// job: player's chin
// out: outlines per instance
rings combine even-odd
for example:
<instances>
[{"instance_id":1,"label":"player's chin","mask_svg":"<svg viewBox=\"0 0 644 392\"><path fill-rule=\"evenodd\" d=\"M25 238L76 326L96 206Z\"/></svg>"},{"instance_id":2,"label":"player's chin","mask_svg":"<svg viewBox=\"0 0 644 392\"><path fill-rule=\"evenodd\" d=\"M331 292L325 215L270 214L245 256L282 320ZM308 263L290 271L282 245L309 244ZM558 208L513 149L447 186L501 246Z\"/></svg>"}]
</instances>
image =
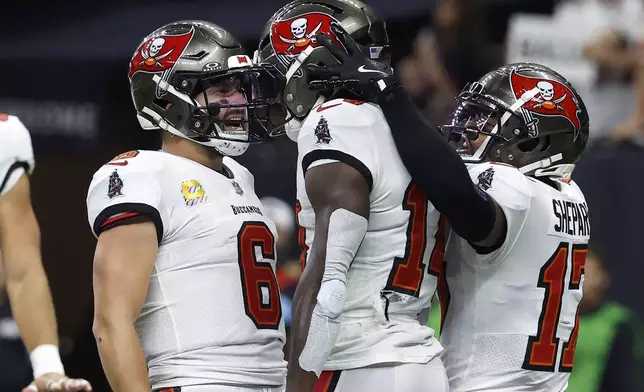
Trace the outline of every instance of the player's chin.
<instances>
[{"instance_id":1,"label":"player's chin","mask_svg":"<svg viewBox=\"0 0 644 392\"><path fill-rule=\"evenodd\" d=\"M245 122L236 122L230 121L232 122L227 122L223 124L222 129L226 136L233 137L246 137L248 133L248 128Z\"/></svg>"},{"instance_id":2,"label":"player's chin","mask_svg":"<svg viewBox=\"0 0 644 392\"><path fill-rule=\"evenodd\" d=\"M459 148L456 150L459 155L463 157L472 157L473 155L473 150L470 145L467 147L463 147Z\"/></svg>"}]
</instances>

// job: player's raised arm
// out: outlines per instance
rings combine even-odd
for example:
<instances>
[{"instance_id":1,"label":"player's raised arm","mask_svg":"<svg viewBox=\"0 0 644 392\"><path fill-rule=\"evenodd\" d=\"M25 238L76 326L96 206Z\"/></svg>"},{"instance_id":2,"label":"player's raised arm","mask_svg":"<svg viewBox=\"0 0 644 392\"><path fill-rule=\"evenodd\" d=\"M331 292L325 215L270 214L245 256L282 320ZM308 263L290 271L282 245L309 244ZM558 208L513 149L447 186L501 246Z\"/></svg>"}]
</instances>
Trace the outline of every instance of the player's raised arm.
<instances>
[{"instance_id":1,"label":"player's raised arm","mask_svg":"<svg viewBox=\"0 0 644 392\"><path fill-rule=\"evenodd\" d=\"M497 203L484 191L474 184L466 167L456 150L448 143L446 138L427 121L418 110L403 87L398 85L389 92L388 100L380 105L391 129L392 135L401 158L412 178L425 193L434 206L444 215L452 228L459 236L472 243L491 251L501 246L505 237L506 225L504 213Z\"/></svg>"},{"instance_id":2,"label":"player's raised arm","mask_svg":"<svg viewBox=\"0 0 644 392\"><path fill-rule=\"evenodd\" d=\"M330 85L344 85L365 99L379 104L387 120L400 157L415 183L424 191L431 202L446 218L455 232L465 239L479 246L487 248L499 248L504 238L506 222L502 210L489 196L474 185L466 167L458 154L437 129L427 122L394 75L392 70L382 64L369 59L361 52L353 39L339 25L333 25L332 30L348 51L344 52L324 34L317 34L318 40L341 61L339 65L323 68L313 65L309 66L310 71L317 74L321 80L312 82L312 87L326 88Z\"/></svg>"},{"instance_id":3,"label":"player's raised arm","mask_svg":"<svg viewBox=\"0 0 644 392\"><path fill-rule=\"evenodd\" d=\"M354 168L342 162L333 162L309 168L305 175L306 190L315 214L315 233L310 255L294 296L293 303L293 322L287 381L287 392L312 391L325 362L333 347L340 328L339 316L344 306L346 286L346 274L367 230L369 211L369 186L364 176Z\"/></svg>"},{"instance_id":4,"label":"player's raised arm","mask_svg":"<svg viewBox=\"0 0 644 392\"><path fill-rule=\"evenodd\" d=\"M122 225L103 232L99 236L95 254L93 279L94 285L95 311L93 329L105 373L113 390L118 391L150 391L150 386L148 381L147 366L134 323L139 314L147 294L149 281L156 258L158 246L156 228L151 221Z\"/></svg>"}]
</instances>

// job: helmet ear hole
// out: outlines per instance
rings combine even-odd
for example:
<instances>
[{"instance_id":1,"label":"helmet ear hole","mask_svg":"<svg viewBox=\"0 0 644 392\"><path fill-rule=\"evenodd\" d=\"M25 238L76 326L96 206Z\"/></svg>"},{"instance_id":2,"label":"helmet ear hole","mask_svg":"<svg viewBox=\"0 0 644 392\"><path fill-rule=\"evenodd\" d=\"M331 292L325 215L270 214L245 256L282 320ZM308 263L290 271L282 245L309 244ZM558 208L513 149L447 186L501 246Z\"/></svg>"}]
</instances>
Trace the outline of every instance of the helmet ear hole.
<instances>
[{"instance_id":1,"label":"helmet ear hole","mask_svg":"<svg viewBox=\"0 0 644 392\"><path fill-rule=\"evenodd\" d=\"M517 145L520 151L525 152L533 152L537 151L544 152L548 150L551 144L551 137L548 135L542 137L532 138L528 140L522 142Z\"/></svg>"},{"instance_id":2,"label":"helmet ear hole","mask_svg":"<svg viewBox=\"0 0 644 392\"><path fill-rule=\"evenodd\" d=\"M551 138L549 135L542 138L543 140L541 148L541 151L544 152L548 150L551 144Z\"/></svg>"},{"instance_id":3,"label":"helmet ear hole","mask_svg":"<svg viewBox=\"0 0 644 392\"><path fill-rule=\"evenodd\" d=\"M153 103L163 110L169 110L172 105L169 101L157 98L153 100Z\"/></svg>"},{"instance_id":4,"label":"helmet ear hole","mask_svg":"<svg viewBox=\"0 0 644 392\"><path fill-rule=\"evenodd\" d=\"M522 142L517 144L517 146L521 152L531 152L535 150L538 146L539 144L539 140L538 138L534 138Z\"/></svg>"}]
</instances>

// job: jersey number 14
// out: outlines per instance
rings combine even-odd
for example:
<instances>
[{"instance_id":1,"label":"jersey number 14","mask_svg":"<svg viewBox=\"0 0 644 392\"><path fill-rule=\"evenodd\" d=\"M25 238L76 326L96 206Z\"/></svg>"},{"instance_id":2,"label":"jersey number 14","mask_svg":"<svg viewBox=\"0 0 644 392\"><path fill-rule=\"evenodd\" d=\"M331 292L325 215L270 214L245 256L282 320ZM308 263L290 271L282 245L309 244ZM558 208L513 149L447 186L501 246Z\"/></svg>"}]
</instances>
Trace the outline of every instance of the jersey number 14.
<instances>
[{"instance_id":1,"label":"jersey number 14","mask_svg":"<svg viewBox=\"0 0 644 392\"><path fill-rule=\"evenodd\" d=\"M434 239L434 246L431 253L428 266L422 261L425 253L427 244L428 216L428 198L417 185L410 183L405 193L402 205L403 210L410 211L410 216L407 231L407 240L404 257L395 257L385 289L419 298L425 273L434 276L438 279L437 286L438 296L440 301L442 320L446 319L445 314L448 308L450 296L444 271L445 265L444 257L446 241L446 222L444 217L440 217Z\"/></svg>"}]
</instances>

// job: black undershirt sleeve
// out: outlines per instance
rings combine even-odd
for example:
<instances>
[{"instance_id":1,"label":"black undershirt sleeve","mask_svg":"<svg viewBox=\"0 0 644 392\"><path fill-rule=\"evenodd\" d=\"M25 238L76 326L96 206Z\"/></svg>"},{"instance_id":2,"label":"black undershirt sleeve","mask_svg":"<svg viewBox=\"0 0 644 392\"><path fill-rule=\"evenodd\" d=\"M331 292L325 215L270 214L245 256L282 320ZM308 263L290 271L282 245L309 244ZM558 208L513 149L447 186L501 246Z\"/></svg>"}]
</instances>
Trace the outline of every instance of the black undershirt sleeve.
<instances>
[{"instance_id":1,"label":"black undershirt sleeve","mask_svg":"<svg viewBox=\"0 0 644 392\"><path fill-rule=\"evenodd\" d=\"M426 120L418 110L403 87L398 85L387 91L387 96L380 105L390 127L399 155L410 174L413 182L423 190L436 209L443 214L454 231L461 237L470 242L478 242L486 239L494 227L496 211L495 204L491 197L474 185L467 169L461 158L439 131Z\"/></svg>"}]
</instances>

